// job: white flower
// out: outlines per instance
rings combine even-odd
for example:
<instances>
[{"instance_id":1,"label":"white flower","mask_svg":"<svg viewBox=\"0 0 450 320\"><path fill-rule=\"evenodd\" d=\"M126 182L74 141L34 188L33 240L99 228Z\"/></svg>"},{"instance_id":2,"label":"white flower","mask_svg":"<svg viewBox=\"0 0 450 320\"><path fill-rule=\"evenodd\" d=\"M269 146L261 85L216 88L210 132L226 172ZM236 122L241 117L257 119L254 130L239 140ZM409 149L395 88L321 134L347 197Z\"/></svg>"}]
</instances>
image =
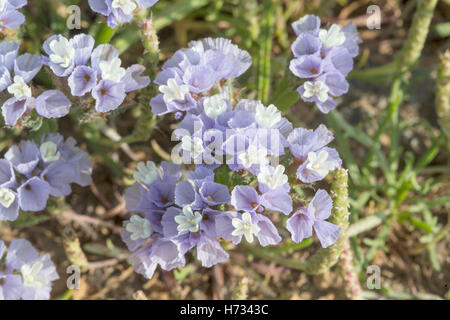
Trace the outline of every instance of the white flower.
<instances>
[{"instance_id":1,"label":"white flower","mask_svg":"<svg viewBox=\"0 0 450 320\"><path fill-rule=\"evenodd\" d=\"M183 213L175 217L175 221L178 225L177 229L179 233L186 231L189 231L194 233L198 231L199 231L199 225L202 220L202 215L198 212L193 212L192 208L189 206L184 206L182 210Z\"/></svg>"},{"instance_id":2,"label":"white flower","mask_svg":"<svg viewBox=\"0 0 450 320\"><path fill-rule=\"evenodd\" d=\"M314 152L310 152L309 151L307 160L308 162L306 166L307 169L315 172L322 177L326 176L330 171L334 169L336 165L335 161L329 161L328 158L328 153L326 150L322 150L318 153Z\"/></svg>"},{"instance_id":3,"label":"white flower","mask_svg":"<svg viewBox=\"0 0 450 320\"><path fill-rule=\"evenodd\" d=\"M142 162L138 163L137 168L137 172L134 173L134 178L139 182L143 184L149 185L155 181L159 175L159 172L154 162L148 160L146 164Z\"/></svg>"},{"instance_id":4,"label":"white flower","mask_svg":"<svg viewBox=\"0 0 450 320\"><path fill-rule=\"evenodd\" d=\"M170 79L167 81L167 85L163 85L159 86L159 89L162 94L163 92L163 99L166 103L170 103L174 100L184 100L185 98L185 94L189 93L189 87L186 85L178 85L175 79Z\"/></svg>"},{"instance_id":5,"label":"white flower","mask_svg":"<svg viewBox=\"0 0 450 320\"><path fill-rule=\"evenodd\" d=\"M50 141L41 144L40 149L41 156L44 162L47 163L56 161L60 159L60 153L57 146L54 142Z\"/></svg>"},{"instance_id":6,"label":"white flower","mask_svg":"<svg viewBox=\"0 0 450 320\"><path fill-rule=\"evenodd\" d=\"M44 277L38 275L38 273L42 270L43 266L44 266L42 262L38 261L31 265L26 264L21 267L21 272L24 286L33 288L36 290L38 290L44 286L49 284L49 280Z\"/></svg>"},{"instance_id":7,"label":"white flower","mask_svg":"<svg viewBox=\"0 0 450 320\"><path fill-rule=\"evenodd\" d=\"M255 120L259 126L259 127L264 128L271 128L277 124L282 118L281 113L277 108L276 106L272 104L267 107L267 109L264 105L260 104L259 103L256 107L256 111Z\"/></svg>"},{"instance_id":8,"label":"white flower","mask_svg":"<svg viewBox=\"0 0 450 320\"><path fill-rule=\"evenodd\" d=\"M214 120L216 120L218 116L219 116L224 113L227 109L227 104L225 100L223 99L221 95L213 95L213 96L205 98L204 102L203 102L205 114L210 118Z\"/></svg>"},{"instance_id":9,"label":"white flower","mask_svg":"<svg viewBox=\"0 0 450 320\"><path fill-rule=\"evenodd\" d=\"M0 0L0 12L3 11L4 8L7 2L7 0Z\"/></svg>"},{"instance_id":10,"label":"white flower","mask_svg":"<svg viewBox=\"0 0 450 320\"><path fill-rule=\"evenodd\" d=\"M252 219L250 214L248 212L244 212L242 215L242 219L237 218L233 218L232 220L232 224L235 229L232 233L233 236L239 236L244 235L246 239L249 243L253 242L253 235L257 235L259 233L260 229L257 225L252 223Z\"/></svg>"},{"instance_id":11,"label":"white flower","mask_svg":"<svg viewBox=\"0 0 450 320\"><path fill-rule=\"evenodd\" d=\"M268 162L267 157L267 151L264 147L259 149L255 146L254 145L250 145L247 150L247 152L242 153L238 155L238 159L240 160L240 164L241 164L247 169L251 167L252 165L256 164L263 165L267 163Z\"/></svg>"},{"instance_id":12,"label":"white flower","mask_svg":"<svg viewBox=\"0 0 450 320\"><path fill-rule=\"evenodd\" d=\"M125 69L121 67L121 59L116 57L117 58L114 58L110 61L101 61L99 64L102 74L102 79L107 80L109 80L118 83L124 77L126 73Z\"/></svg>"},{"instance_id":13,"label":"white flower","mask_svg":"<svg viewBox=\"0 0 450 320\"><path fill-rule=\"evenodd\" d=\"M143 218L138 215L133 215L130 219L128 224L126 226L126 230L131 233L130 238L131 240L135 241L139 239L148 239L153 231L153 229L150 223L147 219Z\"/></svg>"},{"instance_id":14,"label":"white flower","mask_svg":"<svg viewBox=\"0 0 450 320\"><path fill-rule=\"evenodd\" d=\"M337 24L333 24L329 29L330 30L321 29L319 32L319 37L323 44L325 48L328 48L342 45L345 41L346 38L344 32L342 32L340 28Z\"/></svg>"},{"instance_id":15,"label":"white flower","mask_svg":"<svg viewBox=\"0 0 450 320\"><path fill-rule=\"evenodd\" d=\"M55 39L50 42L49 46L53 53L49 57L51 62L59 65L64 68L68 68L74 58L75 54L75 50L70 44L69 40L64 37L60 37L59 40Z\"/></svg>"},{"instance_id":16,"label":"white flower","mask_svg":"<svg viewBox=\"0 0 450 320\"><path fill-rule=\"evenodd\" d=\"M15 76L14 79L14 83L10 85L7 89L9 93L14 95L16 99L21 100L23 100L27 98L32 96L31 88L25 83L23 78L20 76Z\"/></svg>"},{"instance_id":17,"label":"white flower","mask_svg":"<svg viewBox=\"0 0 450 320\"><path fill-rule=\"evenodd\" d=\"M15 196L13 192L8 189L4 188L0 188L0 205L7 209L8 208L11 206L15 199Z\"/></svg>"},{"instance_id":18,"label":"white flower","mask_svg":"<svg viewBox=\"0 0 450 320\"><path fill-rule=\"evenodd\" d=\"M189 136L184 136L182 139L182 145L181 147L184 151L189 152L192 158L195 159L199 156L204 152L203 142L201 138L196 137L192 138Z\"/></svg>"},{"instance_id":19,"label":"white flower","mask_svg":"<svg viewBox=\"0 0 450 320\"><path fill-rule=\"evenodd\" d=\"M113 8L118 9L120 8L124 13L124 14L129 15L133 13L137 6L136 5L132 0L113 0L112 5Z\"/></svg>"},{"instance_id":20,"label":"white flower","mask_svg":"<svg viewBox=\"0 0 450 320\"><path fill-rule=\"evenodd\" d=\"M274 170L272 174L269 167L270 166L261 166L260 168L260 172L257 177L258 178L258 182L266 185L272 190L277 188L287 183L288 181L288 176L284 174L285 168L283 165L278 165Z\"/></svg>"},{"instance_id":21,"label":"white flower","mask_svg":"<svg viewBox=\"0 0 450 320\"><path fill-rule=\"evenodd\" d=\"M324 82L320 81L315 81L314 83L307 80L304 84L304 88L305 90L303 94L304 98L310 98L314 96L317 96L318 100L323 103L324 102L328 99L328 94L329 88Z\"/></svg>"}]
</instances>

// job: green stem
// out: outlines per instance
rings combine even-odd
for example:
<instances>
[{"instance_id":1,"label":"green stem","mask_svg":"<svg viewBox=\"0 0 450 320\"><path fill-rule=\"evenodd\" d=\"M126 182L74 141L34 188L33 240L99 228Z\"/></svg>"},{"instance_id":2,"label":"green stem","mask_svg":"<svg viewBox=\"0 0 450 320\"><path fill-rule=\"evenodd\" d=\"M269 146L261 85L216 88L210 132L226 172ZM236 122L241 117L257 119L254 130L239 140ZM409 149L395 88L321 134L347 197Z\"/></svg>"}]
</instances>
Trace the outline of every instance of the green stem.
<instances>
[{"instance_id":1,"label":"green stem","mask_svg":"<svg viewBox=\"0 0 450 320\"><path fill-rule=\"evenodd\" d=\"M262 34L263 41L260 48L259 54L258 87L258 99L265 103L268 101L270 86L271 53L272 51L272 41L274 25L274 18L273 20L274 13L272 0L264 0L263 12L265 13L265 19Z\"/></svg>"},{"instance_id":2,"label":"green stem","mask_svg":"<svg viewBox=\"0 0 450 320\"><path fill-rule=\"evenodd\" d=\"M402 87L407 80L406 74L415 66L420 56L426 40L429 31L429 27L432 19L437 0L419 0L415 15L414 16L412 25L408 33L407 39L400 53L396 58L395 62L396 68L396 75L392 85L388 108L384 115L376 132L372 139L374 143L379 143L379 139L389 122L392 126L391 160L397 151L399 133L398 130L398 119L399 109L404 97L403 91ZM366 158L364 168L368 167L375 153L373 148Z\"/></svg>"},{"instance_id":3,"label":"green stem","mask_svg":"<svg viewBox=\"0 0 450 320\"><path fill-rule=\"evenodd\" d=\"M101 44L105 44L109 42L111 40L118 28L117 27L113 29L109 27L106 23L102 23L96 35L96 39L97 45Z\"/></svg>"},{"instance_id":4,"label":"green stem","mask_svg":"<svg viewBox=\"0 0 450 320\"><path fill-rule=\"evenodd\" d=\"M343 247L339 262L339 266L341 271L342 276L344 280L346 294L349 299L354 300L358 300L362 299L363 291L359 281L358 275L355 269L353 259L353 254L351 250L349 239L347 238L343 243Z\"/></svg>"},{"instance_id":5,"label":"green stem","mask_svg":"<svg viewBox=\"0 0 450 320\"><path fill-rule=\"evenodd\" d=\"M450 50L448 50L440 56L440 63L438 69L438 73L436 83L437 90L436 91L436 106L438 118L441 126L443 130L447 137L448 147L450 150Z\"/></svg>"}]
</instances>

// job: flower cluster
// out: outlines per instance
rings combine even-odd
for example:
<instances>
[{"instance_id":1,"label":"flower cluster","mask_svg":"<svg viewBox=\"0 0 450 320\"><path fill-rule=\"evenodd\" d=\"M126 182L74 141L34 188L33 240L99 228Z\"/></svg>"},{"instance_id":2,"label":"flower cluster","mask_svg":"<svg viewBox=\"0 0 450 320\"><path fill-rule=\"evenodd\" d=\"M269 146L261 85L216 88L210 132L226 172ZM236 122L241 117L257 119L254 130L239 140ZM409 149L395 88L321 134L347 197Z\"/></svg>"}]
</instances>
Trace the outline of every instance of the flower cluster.
<instances>
[{"instance_id":1,"label":"flower cluster","mask_svg":"<svg viewBox=\"0 0 450 320\"><path fill-rule=\"evenodd\" d=\"M0 240L0 300L47 300L50 298L51 282L59 279L55 266L52 262L49 253L40 257L38 252L27 240L21 239L15 239L11 241L8 250L3 241ZM7 249L6 258L4 256Z\"/></svg>"},{"instance_id":2,"label":"flower cluster","mask_svg":"<svg viewBox=\"0 0 450 320\"><path fill-rule=\"evenodd\" d=\"M197 101L200 96L212 89L216 82L229 79L236 78L245 72L252 64L251 57L248 52L241 50L228 39L218 38L215 39L207 38L200 41L193 41L189 43L189 48L178 50L163 66L162 71L156 78L154 82L158 85L161 93L150 101L152 112L157 115L176 112L178 117L183 112L189 111L197 108ZM210 108L210 112L214 108Z\"/></svg>"},{"instance_id":3,"label":"flower cluster","mask_svg":"<svg viewBox=\"0 0 450 320\"><path fill-rule=\"evenodd\" d=\"M27 0L0 0L0 32L4 31L4 29L17 29L24 23L25 19L24 15L17 10L27 5Z\"/></svg>"},{"instance_id":4,"label":"flower cluster","mask_svg":"<svg viewBox=\"0 0 450 320\"><path fill-rule=\"evenodd\" d=\"M33 97L33 89L29 84L41 69L43 64L40 56L26 53L17 57L19 44L15 42L5 41L0 43L0 93L6 90L12 96L2 104L2 114L7 125L16 125L17 121L27 113L34 109L40 115L45 118L58 118L67 115L72 104L62 92L58 90L48 90L43 92L36 98Z\"/></svg>"},{"instance_id":5,"label":"flower cluster","mask_svg":"<svg viewBox=\"0 0 450 320\"><path fill-rule=\"evenodd\" d=\"M24 211L40 211L45 209L49 196L58 197L68 196L71 192L71 184L74 183L84 187L91 183L92 163L87 154L78 148L74 139L70 137L65 140L60 134L50 134L43 137L40 146L30 141L22 141L19 146L15 145L11 147L0 161L0 221L13 221L17 219L20 209Z\"/></svg>"},{"instance_id":6,"label":"flower cluster","mask_svg":"<svg viewBox=\"0 0 450 320\"><path fill-rule=\"evenodd\" d=\"M287 171L298 170L295 184L316 182L323 179L331 171L340 166L342 162L336 150L326 146L334 139L332 134L323 124L315 130L294 127L274 105L265 106L259 101L245 99L235 102L223 80L235 78L245 72L252 64L248 54L226 39L207 39L191 42L189 48L177 51L173 57L164 64L162 71L155 80L161 93L150 101L153 112L160 115L173 112L180 121L172 137L179 142L172 153L173 164L163 161L159 170L153 162L140 163L134 176L136 183L125 192L127 210L136 214L123 223L122 238L132 253L130 259L136 271L150 279L158 266L167 271L185 264L185 254L195 247L197 256L203 266L209 267L228 259L229 255L221 246L220 240L226 240L238 245L244 238L251 243L256 238L261 246L277 245L282 239L271 217L276 212L289 216L287 226L295 243L312 236L314 229L323 247L328 247L336 241L340 233L340 227L326 221L331 214L332 200L326 191L319 190L307 207L303 202L294 212L294 204L290 194L291 188ZM181 164L195 164L193 170L183 174ZM226 176L226 185L217 182L223 180L223 171Z\"/></svg>"},{"instance_id":7,"label":"flower cluster","mask_svg":"<svg viewBox=\"0 0 450 320\"><path fill-rule=\"evenodd\" d=\"M119 24L127 23L131 22L133 16L133 12L138 8L145 9L150 7L154 5L158 0L89 0L89 4L92 10L107 17L107 23L111 28L115 28Z\"/></svg>"},{"instance_id":8,"label":"flower cluster","mask_svg":"<svg viewBox=\"0 0 450 320\"><path fill-rule=\"evenodd\" d=\"M291 62L289 67L292 73L297 77L307 80L297 89L302 99L306 102L314 102L321 112L327 113L338 105L333 98L344 94L348 91L349 85L346 79L347 74L353 69L353 58L358 55L358 47L361 41L355 26L351 23L347 25L341 30L339 26L334 23L328 30L320 28L321 24L319 17L312 15L307 15L292 24L293 29L298 37L292 45L291 48L295 57Z\"/></svg>"},{"instance_id":9,"label":"flower cluster","mask_svg":"<svg viewBox=\"0 0 450 320\"><path fill-rule=\"evenodd\" d=\"M43 45L44 50L49 57L43 57L45 64L49 66L56 76L67 78L68 83L72 95L78 97L91 93L96 102L95 109L99 112L107 112L118 108L123 102L129 92L141 89L149 85L150 78L141 74L146 70L143 66L136 64L131 66L126 69L121 66L122 62L119 56L118 50L111 45L107 44L100 45L94 49L95 39L89 35L85 34L78 34L69 40L61 35L55 35L46 40Z\"/></svg>"}]
</instances>

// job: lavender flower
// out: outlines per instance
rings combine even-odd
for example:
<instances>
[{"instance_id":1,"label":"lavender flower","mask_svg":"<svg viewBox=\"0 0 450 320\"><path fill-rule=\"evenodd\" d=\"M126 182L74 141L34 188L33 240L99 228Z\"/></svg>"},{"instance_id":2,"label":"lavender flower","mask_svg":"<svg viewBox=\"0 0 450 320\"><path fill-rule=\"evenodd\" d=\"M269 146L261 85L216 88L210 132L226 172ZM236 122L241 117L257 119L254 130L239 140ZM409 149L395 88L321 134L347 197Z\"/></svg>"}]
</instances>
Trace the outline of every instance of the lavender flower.
<instances>
[{"instance_id":1,"label":"lavender flower","mask_svg":"<svg viewBox=\"0 0 450 320\"><path fill-rule=\"evenodd\" d=\"M361 42L361 40L354 25L349 24L341 30L339 26L334 23L328 30L320 28L320 18L313 15L306 15L291 25L298 36L292 45L291 49L295 57L290 64L290 69L293 74L298 77L306 80L303 85L297 89L302 99L307 102L314 102L321 112L327 113L338 105L333 98L345 94L348 90L349 85L345 77L353 68L353 58L358 55L358 47Z\"/></svg>"},{"instance_id":2,"label":"lavender flower","mask_svg":"<svg viewBox=\"0 0 450 320\"><path fill-rule=\"evenodd\" d=\"M95 40L89 35L83 34L79 34L69 40L60 35L55 35L46 40L43 46L45 51L48 55L44 60L45 62L57 76L66 78L72 95L78 97L91 93L96 102L95 109L99 112L107 112L116 109L122 104L126 97L127 93L142 89L150 84L150 78L142 75L145 70L143 66L135 64L125 69L122 65L118 50L111 45L107 44L100 45L94 49Z\"/></svg>"},{"instance_id":3,"label":"lavender flower","mask_svg":"<svg viewBox=\"0 0 450 320\"><path fill-rule=\"evenodd\" d=\"M81 186L88 186L91 182L92 163L87 154L76 147L73 138L64 139L60 134L52 134L44 137L40 145L30 141L22 141L19 146L15 145L6 152L4 159L0 159L0 221L13 221L17 219L20 210L27 211L40 211L45 209L49 196L60 197L71 194L71 184L75 183Z\"/></svg>"},{"instance_id":4,"label":"lavender flower","mask_svg":"<svg viewBox=\"0 0 450 320\"><path fill-rule=\"evenodd\" d=\"M6 29L17 29L24 23L25 19L24 15L17 10L27 5L27 0L0 0L0 32L2 32Z\"/></svg>"},{"instance_id":5,"label":"lavender flower","mask_svg":"<svg viewBox=\"0 0 450 320\"><path fill-rule=\"evenodd\" d=\"M51 260L49 253L39 257L39 254L27 240L21 239L14 239L10 244L6 254L6 258L3 259L6 249L4 242L0 240L0 280L2 280L0 286L0 300L47 300L50 298L51 286L51 282L59 279L55 266Z\"/></svg>"},{"instance_id":6,"label":"lavender flower","mask_svg":"<svg viewBox=\"0 0 450 320\"><path fill-rule=\"evenodd\" d=\"M29 84L40 70L42 66L42 60L38 55L26 54L17 57L18 48L18 44L14 42L4 42L0 44L0 92L6 90L13 96L6 100L2 106L2 114L7 125L15 126L19 119L32 110L35 109L38 114L45 118L59 118L68 114L72 103L64 95L60 90L51 90L45 91L35 99L33 96L33 92L32 88Z\"/></svg>"},{"instance_id":7,"label":"lavender flower","mask_svg":"<svg viewBox=\"0 0 450 320\"><path fill-rule=\"evenodd\" d=\"M285 166L271 161L281 157L283 163L290 160L285 156L288 149L295 158L293 165L299 165L297 176L304 184L319 181L343 163L335 150L325 146L333 140L333 136L323 124L314 131L293 127L275 105L264 106L259 100L241 100L234 105L228 87L223 87L223 80L239 77L252 64L249 55L225 39L208 39L190 42L188 49L179 50L163 65L163 69L156 79L160 93L149 102L155 115L174 113L177 120L181 120L171 138L180 142L172 152L173 162L195 165L194 170L182 175L180 166L163 162L159 170L153 162L139 163L134 178L138 182L127 190L125 196L127 210L136 214L123 223L122 238L132 253L130 259L136 271L149 279L159 265L164 271L185 265L185 255L192 249L196 249L197 257L206 268L227 260L229 256L218 241L227 240L239 245L243 238L250 243L256 238L261 246L277 245L282 239L270 217L275 211L289 216L294 208ZM345 78L354 64L345 44L348 39L343 37L335 27L325 32L320 29L320 21L312 16L295 24L296 32L302 33L292 49L299 58L291 63L291 70L297 75L311 80L302 87L309 99L319 101L324 107L334 103L331 97L341 95L349 88ZM319 191L304 214L309 220L298 228L311 237L314 227L323 246L331 244L339 231L326 221L331 211L331 205ZM118 72L100 71L120 78L123 73L113 61L118 55L111 51L109 66ZM289 230L295 230L298 211L290 219ZM324 202L328 207L319 207ZM225 185L217 182L227 181ZM296 234L295 239L302 238Z\"/></svg>"},{"instance_id":8,"label":"lavender flower","mask_svg":"<svg viewBox=\"0 0 450 320\"><path fill-rule=\"evenodd\" d=\"M334 138L332 133L324 125L320 125L315 131L302 128L297 128L292 131L287 138L290 150L299 163L301 163L297 171L297 178L305 183L315 182L323 179L330 172L341 166L342 162L336 150L335 149L326 147Z\"/></svg>"},{"instance_id":9,"label":"lavender flower","mask_svg":"<svg viewBox=\"0 0 450 320\"><path fill-rule=\"evenodd\" d=\"M115 28L119 24L128 23L132 20L133 16L133 12L138 8L145 9L154 5L158 0L89 0L89 4L92 10L103 15L107 17L107 23L111 28Z\"/></svg>"},{"instance_id":10,"label":"lavender flower","mask_svg":"<svg viewBox=\"0 0 450 320\"><path fill-rule=\"evenodd\" d=\"M325 220L330 217L333 204L332 199L325 190L319 189L309 204L307 208L302 207L289 218L286 225L292 236L292 240L297 243L301 242L303 240L312 236L313 228L320 241L322 247L325 248L336 242L340 233L340 227Z\"/></svg>"},{"instance_id":11,"label":"lavender flower","mask_svg":"<svg viewBox=\"0 0 450 320\"><path fill-rule=\"evenodd\" d=\"M217 81L235 78L244 73L251 65L251 58L248 52L240 49L229 40L221 38L207 38L202 40L189 42L189 49L178 50L163 66L163 71L155 78L155 83L159 85L159 89L161 93L150 101L150 105L154 114L160 115L180 111L184 112L195 110L198 106L199 95L209 91Z\"/></svg>"}]
</instances>

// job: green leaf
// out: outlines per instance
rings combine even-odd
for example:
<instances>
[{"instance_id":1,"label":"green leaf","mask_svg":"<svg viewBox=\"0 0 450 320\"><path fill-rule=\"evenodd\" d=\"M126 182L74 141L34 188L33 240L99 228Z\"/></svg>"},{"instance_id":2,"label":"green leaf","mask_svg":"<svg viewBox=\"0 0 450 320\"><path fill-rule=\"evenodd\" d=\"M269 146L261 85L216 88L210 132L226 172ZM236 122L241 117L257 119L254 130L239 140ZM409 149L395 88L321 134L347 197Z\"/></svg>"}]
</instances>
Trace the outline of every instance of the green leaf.
<instances>
[{"instance_id":1,"label":"green leaf","mask_svg":"<svg viewBox=\"0 0 450 320\"><path fill-rule=\"evenodd\" d=\"M34 213L30 212L26 211L28 212L23 212L19 215L18 219L11 223L14 227L19 228L25 228L37 225L49 219L49 217L43 214L39 215L34 215Z\"/></svg>"},{"instance_id":2,"label":"green leaf","mask_svg":"<svg viewBox=\"0 0 450 320\"><path fill-rule=\"evenodd\" d=\"M215 172L215 182L218 183L229 186L231 185L231 181L230 177L231 171L228 166L224 165L222 165L222 166L216 169Z\"/></svg>"},{"instance_id":3,"label":"green leaf","mask_svg":"<svg viewBox=\"0 0 450 320\"><path fill-rule=\"evenodd\" d=\"M182 19L192 12L193 12L202 7L206 5L211 1L207 0L181 0L172 5L164 10L157 13L157 17L153 20L154 27L158 30L170 25L173 21L177 21Z\"/></svg>"},{"instance_id":4,"label":"green leaf","mask_svg":"<svg viewBox=\"0 0 450 320\"><path fill-rule=\"evenodd\" d=\"M443 37L441 38L449 37L450 35L450 22L443 22L445 23L440 23L435 25L434 30L438 36Z\"/></svg>"},{"instance_id":5,"label":"green leaf","mask_svg":"<svg viewBox=\"0 0 450 320\"><path fill-rule=\"evenodd\" d=\"M430 261L434 270L439 272L441 270L441 266L438 258L436 250L435 245L431 245L427 250L429 255Z\"/></svg>"},{"instance_id":6,"label":"green leaf","mask_svg":"<svg viewBox=\"0 0 450 320\"><path fill-rule=\"evenodd\" d=\"M296 90L290 86L294 83L294 79L289 72L286 72L280 81L278 81L276 85L269 101L269 104L274 104L281 112L285 112L294 104L299 101L300 97Z\"/></svg>"}]
</instances>

